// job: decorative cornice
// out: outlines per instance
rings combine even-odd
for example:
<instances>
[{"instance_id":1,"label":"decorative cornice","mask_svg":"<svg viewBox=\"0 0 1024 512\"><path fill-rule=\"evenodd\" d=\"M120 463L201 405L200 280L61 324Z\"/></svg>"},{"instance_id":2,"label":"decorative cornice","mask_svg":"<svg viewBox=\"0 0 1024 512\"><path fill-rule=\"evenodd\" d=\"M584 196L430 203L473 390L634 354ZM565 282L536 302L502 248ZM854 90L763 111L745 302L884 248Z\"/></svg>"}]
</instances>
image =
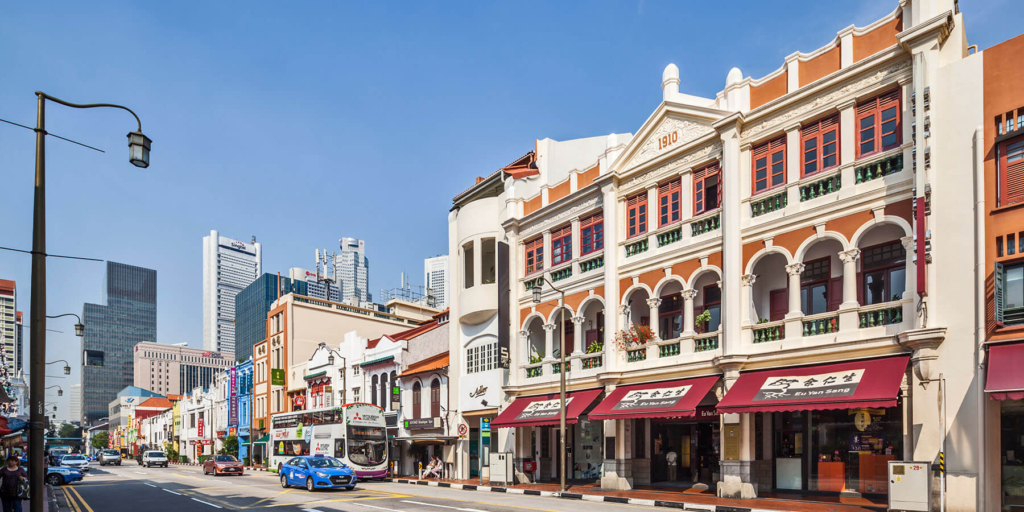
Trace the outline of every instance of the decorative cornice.
<instances>
[{"instance_id":1,"label":"decorative cornice","mask_svg":"<svg viewBox=\"0 0 1024 512\"><path fill-rule=\"evenodd\" d=\"M717 141L697 149L681 157L662 166L632 177L627 180L621 185L621 189L630 189L638 184L649 182L655 182L666 175L672 174L675 170L686 167L693 163L708 159L722 150L722 143Z\"/></svg>"},{"instance_id":2,"label":"decorative cornice","mask_svg":"<svg viewBox=\"0 0 1024 512\"><path fill-rule=\"evenodd\" d=\"M585 210L592 209L597 205L598 197L593 197L542 221L521 230L520 238L524 239L533 235L539 232L548 231L557 224L564 222L566 218L576 217Z\"/></svg>"},{"instance_id":3,"label":"decorative cornice","mask_svg":"<svg viewBox=\"0 0 1024 512\"><path fill-rule=\"evenodd\" d=\"M743 137L751 137L784 124L793 119L798 119L823 106L834 103L839 99L856 93L861 90L869 87L912 66L912 61L907 59L878 70L863 78L831 92L820 96L796 108L790 109L783 113L752 125L743 131Z\"/></svg>"},{"instance_id":4,"label":"decorative cornice","mask_svg":"<svg viewBox=\"0 0 1024 512\"><path fill-rule=\"evenodd\" d=\"M672 144L682 145L714 130L710 125L698 123L688 120L667 116L647 138L643 144L638 148L626 167L631 168L655 158L663 150L668 148L658 148L659 139L664 136L678 131L678 140Z\"/></svg>"}]
</instances>

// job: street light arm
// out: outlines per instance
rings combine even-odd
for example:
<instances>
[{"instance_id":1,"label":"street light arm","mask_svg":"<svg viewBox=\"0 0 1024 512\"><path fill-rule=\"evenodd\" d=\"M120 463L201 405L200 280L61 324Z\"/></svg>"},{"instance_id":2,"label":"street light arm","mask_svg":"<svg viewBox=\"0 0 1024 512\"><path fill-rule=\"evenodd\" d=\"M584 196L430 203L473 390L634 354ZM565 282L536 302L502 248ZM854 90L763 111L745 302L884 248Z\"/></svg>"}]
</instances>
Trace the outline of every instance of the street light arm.
<instances>
[{"instance_id":1,"label":"street light arm","mask_svg":"<svg viewBox=\"0 0 1024 512\"><path fill-rule=\"evenodd\" d=\"M57 359L59 360L51 361L53 362L44 363L44 365L48 365L53 364L60 362L64 362L66 365L70 365L70 363L65 360L61 359Z\"/></svg>"},{"instance_id":2,"label":"street light arm","mask_svg":"<svg viewBox=\"0 0 1024 512\"><path fill-rule=\"evenodd\" d=\"M42 92L36 91L37 96L69 107L82 109L97 108L105 107L122 109L132 114L136 119L138 126L138 130L141 134L141 119L132 110L124 106L113 104L100 103L96 104L77 104L65 101Z\"/></svg>"},{"instance_id":3,"label":"street light arm","mask_svg":"<svg viewBox=\"0 0 1024 512\"><path fill-rule=\"evenodd\" d=\"M79 323L82 323L81 317L79 317L79 315L72 313L68 313L59 315L51 316L46 316L46 318L53 319L69 316L75 316Z\"/></svg>"}]
</instances>

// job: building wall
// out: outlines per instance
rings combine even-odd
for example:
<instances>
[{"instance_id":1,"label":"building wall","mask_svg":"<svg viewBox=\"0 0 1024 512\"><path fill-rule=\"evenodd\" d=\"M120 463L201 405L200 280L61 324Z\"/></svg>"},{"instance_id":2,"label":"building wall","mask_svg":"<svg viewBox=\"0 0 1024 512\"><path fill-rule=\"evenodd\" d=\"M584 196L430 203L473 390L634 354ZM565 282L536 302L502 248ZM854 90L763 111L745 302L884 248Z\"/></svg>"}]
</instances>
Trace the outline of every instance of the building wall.
<instances>
[{"instance_id":1,"label":"building wall","mask_svg":"<svg viewBox=\"0 0 1024 512\"><path fill-rule=\"evenodd\" d=\"M235 353L235 296L262 274L261 244L254 240L249 244L222 236L215 230L211 230L210 235L203 238L203 346L206 350L230 353Z\"/></svg>"},{"instance_id":2,"label":"building wall","mask_svg":"<svg viewBox=\"0 0 1024 512\"><path fill-rule=\"evenodd\" d=\"M434 306L439 309L442 310L448 307L450 296L448 282L449 260L447 254L424 259L424 287L429 290L427 293L433 295L435 301Z\"/></svg>"},{"instance_id":3,"label":"building wall","mask_svg":"<svg viewBox=\"0 0 1024 512\"><path fill-rule=\"evenodd\" d=\"M17 356L18 325L17 318L17 289L15 281L0 279L0 348L3 352L4 357L8 363L9 371L17 371L18 361Z\"/></svg>"},{"instance_id":4,"label":"building wall","mask_svg":"<svg viewBox=\"0 0 1024 512\"><path fill-rule=\"evenodd\" d=\"M360 303L372 301L372 295L369 291L369 263L365 253L365 241L357 239L345 237L339 240L341 252L336 258L343 302L353 297L357 298Z\"/></svg>"},{"instance_id":5,"label":"building wall","mask_svg":"<svg viewBox=\"0 0 1024 512\"><path fill-rule=\"evenodd\" d=\"M230 354L226 356L220 353L178 346L143 342L135 345L133 358L134 386L164 394L184 394L196 386L207 388L212 384L214 375L219 371L232 366L232 358Z\"/></svg>"},{"instance_id":6,"label":"building wall","mask_svg":"<svg viewBox=\"0 0 1024 512\"><path fill-rule=\"evenodd\" d=\"M235 360L244 360L253 355L253 346L266 338L266 324L267 314L271 308L271 304L281 296L291 293L306 296L309 292L307 282L293 280L286 276L280 276L276 274L264 273L235 296L235 329L236 343Z\"/></svg>"}]
</instances>

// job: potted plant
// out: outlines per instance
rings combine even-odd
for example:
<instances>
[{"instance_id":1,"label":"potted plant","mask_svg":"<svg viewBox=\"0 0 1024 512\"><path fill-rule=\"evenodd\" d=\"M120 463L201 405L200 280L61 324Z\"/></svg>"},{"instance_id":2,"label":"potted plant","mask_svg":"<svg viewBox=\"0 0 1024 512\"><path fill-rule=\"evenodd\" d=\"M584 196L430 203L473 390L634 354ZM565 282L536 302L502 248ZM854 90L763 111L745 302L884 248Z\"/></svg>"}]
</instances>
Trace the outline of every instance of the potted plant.
<instances>
[{"instance_id":1,"label":"potted plant","mask_svg":"<svg viewBox=\"0 0 1024 512\"><path fill-rule=\"evenodd\" d=\"M594 340L587 346L586 351L587 354L599 353L603 351L603 341L598 340Z\"/></svg>"},{"instance_id":2,"label":"potted plant","mask_svg":"<svg viewBox=\"0 0 1024 512\"><path fill-rule=\"evenodd\" d=\"M711 310L706 310L695 317L694 320L695 329L698 334L703 334L711 318Z\"/></svg>"},{"instance_id":3,"label":"potted plant","mask_svg":"<svg viewBox=\"0 0 1024 512\"><path fill-rule=\"evenodd\" d=\"M642 346L654 339L653 331L649 326L640 324L633 324L626 330L620 330L616 335L616 342L620 350L626 350Z\"/></svg>"}]
</instances>

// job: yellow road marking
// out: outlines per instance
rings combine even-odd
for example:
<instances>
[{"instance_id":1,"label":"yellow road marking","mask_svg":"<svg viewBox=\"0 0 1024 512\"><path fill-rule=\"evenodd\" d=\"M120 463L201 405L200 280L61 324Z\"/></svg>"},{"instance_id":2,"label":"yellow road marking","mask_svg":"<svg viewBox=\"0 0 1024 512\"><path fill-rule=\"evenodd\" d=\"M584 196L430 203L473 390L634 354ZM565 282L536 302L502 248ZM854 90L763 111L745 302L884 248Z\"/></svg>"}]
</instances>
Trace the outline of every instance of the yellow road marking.
<instances>
[{"instance_id":1,"label":"yellow road marking","mask_svg":"<svg viewBox=\"0 0 1024 512\"><path fill-rule=\"evenodd\" d=\"M290 488L289 488L274 495L256 502L249 506L251 507L255 506L268 500L273 499L283 494L291 492L294 489Z\"/></svg>"},{"instance_id":2,"label":"yellow road marking","mask_svg":"<svg viewBox=\"0 0 1024 512\"><path fill-rule=\"evenodd\" d=\"M309 506L319 504L338 502L365 501L366 500L412 497L413 496L396 495L398 496L381 496L357 498L322 500L308 502L294 503L281 503L269 505L265 505L266 508L270 508L288 506Z\"/></svg>"},{"instance_id":3,"label":"yellow road marking","mask_svg":"<svg viewBox=\"0 0 1024 512\"><path fill-rule=\"evenodd\" d=\"M81 512L81 511L74 499L71 495L66 488L61 488L64 493L66 501L70 504L72 509L76 512Z\"/></svg>"},{"instance_id":4,"label":"yellow road marking","mask_svg":"<svg viewBox=\"0 0 1024 512\"><path fill-rule=\"evenodd\" d=\"M94 512L93 510L79 493L73 487L67 486L65 488L71 491L78 499L87 512Z\"/></svg>"}]
</instances>

